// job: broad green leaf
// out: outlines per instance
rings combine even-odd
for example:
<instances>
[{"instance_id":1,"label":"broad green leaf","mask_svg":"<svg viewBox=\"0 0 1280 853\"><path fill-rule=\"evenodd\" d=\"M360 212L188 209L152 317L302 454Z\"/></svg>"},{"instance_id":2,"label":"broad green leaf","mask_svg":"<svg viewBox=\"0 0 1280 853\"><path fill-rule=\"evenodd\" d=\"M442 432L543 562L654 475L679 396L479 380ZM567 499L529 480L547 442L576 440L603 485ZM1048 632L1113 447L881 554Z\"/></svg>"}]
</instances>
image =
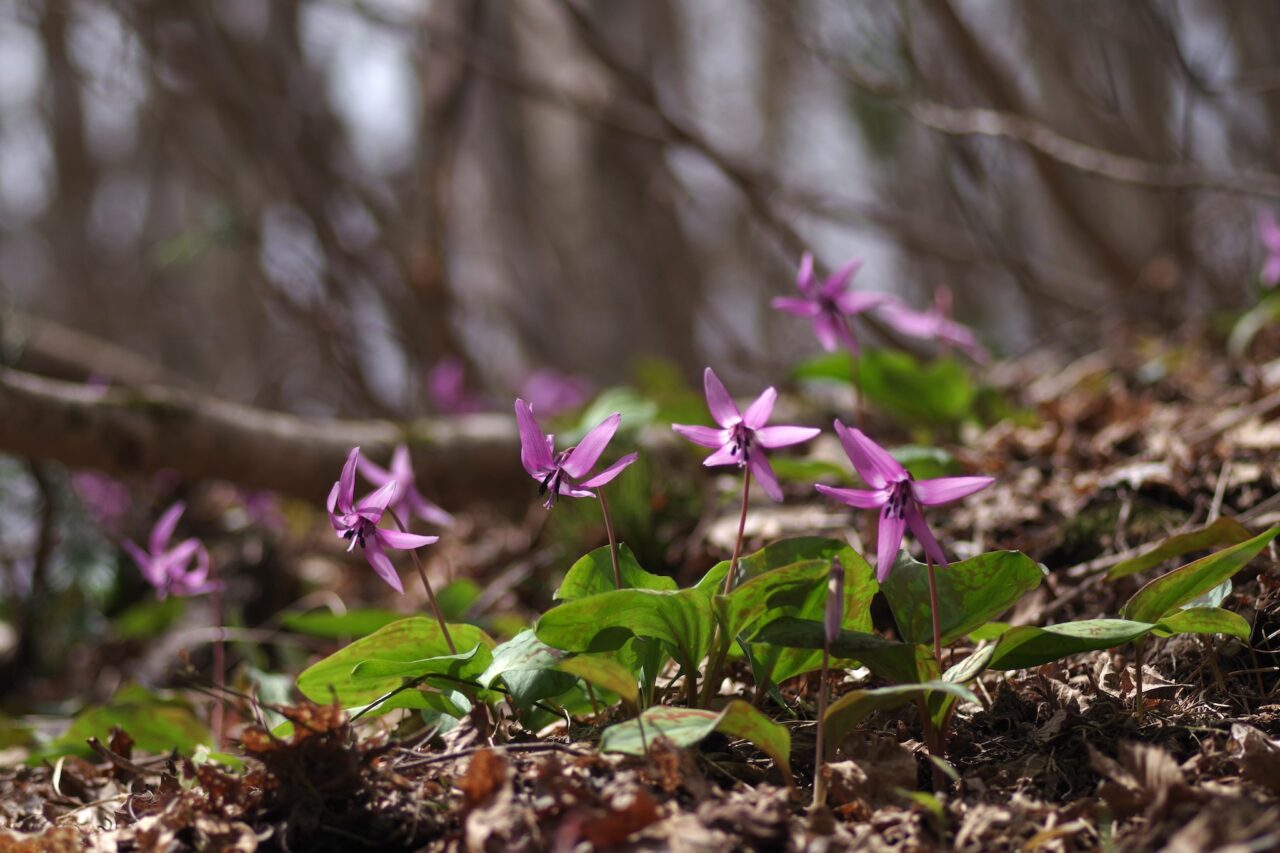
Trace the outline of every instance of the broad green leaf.
<instances>
[{"instance_id":1,"label":"broad green leaf","mask_svg":"<svg viewBox=\"0 0 1280 853\"><path fill-rule=\"evenodd\" d=\"M894 682L912 684L935 679L938 675L931 650L921 645L914 645L888 640L870 633L842 630L830 647L833 657L859 661L879 677ZM826 635L821 621L782 617L763 625L750 640L754 643L764 643L793 648L821 650Z\"/></svg>"},{"instance_id":2,"label":"broad green leaf","mask_svg":"<svg viewBox=\"0 0 1280 853\"><path fill-rule=\"evenodd\" d=\"M468 578L460 578L449 583L436 592L437 601L440 607L441 612L446 622L463 619L467 611L483 592L480 586Z\"/></svg>"},{"instance_id":3,"label":"broad green leaf","mask_svg":"<svg viewBox=\"0 0 1280 853\"><path fill-rule=\"evenodd\" d=\"M304 634L332 639L344 637L361 637L366 636L388 625L406 618L405 614L383 609L355 609L340 614L329 611L297 612L284 614L280 622L286 630Z\"/></svg>"},{"instance_id":4,"label":"broad green leaf","mask_svg":"<svg viewBox=\"0 0 1280 853\"><path fill-rule=\"evenodd\" d=\"M607 657L586 655L565 658L555 665L558 670L580 678L594 686L613 692L634 707L639 706L640 696L635 676L623 665Z\"/></svg>"},{"instance_id":5,"label":"broad green leaf","mask_svg":"<svg viewBox=\"0 0 1280 853\"><path fill-rule=\"evenodd\" d=\"M776 476L784 482L799 482L808 484L819 481L845 486L854 485L856 481L847 466L826 460L791 457L783 457L769 460Z\"/></svg>"},{"instance_id":6,"label":"broad green leaf","mask_svg":"<svg viewBox=\"0 0 1280 853\"><path fill-rule=\"evenodd\" d=\"M940 610L939 619L945 644L978 628L1005 611L1026 593L1036 588L1043 578L1043 569L1030 558L1016 550L991 552L935 569ZM916 561L903 551L881 588L887 599L903 639L913 643L932 643L932 621L927 566Z\"/></svg>"},{"instance_id":7,"label":"broad green leaf","mask_svg":"<svg viewBox=\"0 0 1280 853\"><path fill-rule=\"evenodd\" d=\"M1252 534L1236 520L1223 516L1212 523L1197 530L1171 536L1150 550L1136 557L1118 563L1110 569L1106 576L1109 581L1154 568L1169 560L1191 552L1219 546L1238 544L1251 538Z\"/></svg>"},{"instance_id":8,"label":"broad green leaf","mask_svg":"<svg viewBox=\"0 0 1280 853\"><path fill-rule=\"evenodd\" d=\"M187 602L185 598L177 596L171 596L162 600L147 600L126 610L113 620L117 635L123 639L139 639L157 636L183 617L186 611Z\"/></svg>"},{"instance_id":9,"label":"broad green leaf","mask_svg":"<svg viewBox=\"0 0 1280 853\"><path fill-rule=\"evenodd\" d=\"M641 716L643 727L634 719L608 728L603 732L600 744L601 751L644 756L646 746L660 736L681 747L693 746L715 731L752 742L775 761L789 781L791 776L790 761L790 732L783 726L774 722L745 701L734 699L721 711L668 707L648 708Z\"/></svg>"},{"instance_id":10,"label":"broad green leaf","mask_svg":"<svg viewBox=\"0 0 1280 853\"><path fill-rule=\"evenodd\" d=\"M958 422L969 416L975 396L975 390L965 366L952 358L939 358L925 364L908 353L894 350L867 350L857 358L860 392L874 404L907 423L944 425Z\"/></svg>"},{"instance_id":11,"label":"broad green leaf","mask_svg":"<svg viewBox=\"0 0 1280 853\"><path fill-rule=\"evenodd\" d=\"M995 648L994 644L988 644L979 647L971 654L958 663L948 668L942 677L944 681L963 684L973 680L986 669L994 655Z\"/></svg>"},{"instance_id":12,"label":"broad green leaf","mask_svg":"<svg viewBox=\"0 0 1280 853\"><path fill-rule=\"evenodd\" d=\"M614 412L619 412L622 416L620 430L635 431L651 423L658 410L658 405L632 388L624 386L618 386L601 391L583 411L576 425L561 434L561 439L568 445L576 443L589 431Z\"/></svg>"},{"instance_id":13,"label":"broad green leaf","mask_svg":"<svg viewBox=\"0 0 1280 853\"><path fill-rule=\"evenodd\" d=\"M1280 291L1273 290L1239 318L1231 330L1227 343L1229 352L1234 356L1239 356L1245 353L1253 339L1263 329L1280 321Z\"/></svg>"},{"instance_id":14,"label":"broad green leaf","mask_svg":"<svg viewBox=\"0 0 1280 853\"><path fill-rule=\"evenodd\" d=\"M828 707L825 719L825 733L829 749L836 749L852 730L873 712L895 708L915 698L935 692L947 693L957 698L977 703L977 699L967 688L950 681L935 680L919 684L908 684L852 691L844 695Z\"/></svg>"},{"instance_id":15,"label":"broad green leaf","mask_svg":"<svg viewBox=\"0 0 1280 853\"><path fill-rule=\"evenodd\" d=\"M739 586L769 571L807 560L828 560L838 555L849 570L851 561L860 559L845 541L824 537L798 537L775 542L758 551L740 558L734 587ZM712 567L697 584L697 588L712 594L719 593L722 589L731 561L725 560Z\"/></svg>"},{"instance_id":16,"label":"broad green leaf","mask_svg":"<svg viewBox=\"0 0 1280 853\"><path fill-rule=\"evenodd\" d=\"M1153 632L1156 636L1168 636L1191 633L1204 634L1223 634L1249 640L1253 629L1248 621L1237 613L1216 607L1198 607L1180 610L1162 619L1156 626Z\"/></svg>"},{"instance_id":17,"label":"broad green leaf","mask_svg":"<svg viewBox=\"0 0 1280 853\"><path fill-rule=\"evenodd\" d=\"M697 589L671 591L631 589L603 593L560 604L542 616L535 627L537 637L549 646L581 654L618 650L632 635L660 640L668 645L677 661L688 670L696 670L710 646L714 620L709 596Z\"/></svg>"},{"instance_id":18,"label":"broad green leaf","mask_svg":"<svg viewBox=\"0 0 1280 853\"><path fill-rule=\"evenodd\" d=\"M107 704L89 706L77 715L65 732L45 747L32 753L31 760L45 759L68 754L90 757L94 754L85 741L94 736L104 743L109 742L111 729L117 727L129 733L140 752L162 754L175 750L189 756L200 746L209 746L212 742L211 734L187 702L166 697L132 684L119 690Z\"/></svg>"},{"instance_id":19,"label":"broad green leaf","mask_svg":"<svg viewBox=\"0 0 1280 853\"><path fill-rule=\"evenodd\" d=\"M557 696L569 690L574 684L573 676L556 670L557 665L568 656L567 652L549 646L539 640L532 629L527 629L493 649L491 665L478 678L479 683L489 688L498 677L505 684L515 705L525 710L535 702Z\"/></svg>"},{"instance_id":20,"label":"broad green leaf","mask_svg":"<svg viewBox=\"0 0 1280 853\"><path fill-rule=\"evenodd\" d=\"M1233 586L1231 579L1227 579L1203 594L1180 605L1181 610L1204 607L1213 608L1219 607L1232 592Z\"/></svg>"},{"instance_id":21,"label":"broad green leaf","mask_svg":"<svg viewBox=\"0 0 1280 853\"><path fill-rule=\"evenodd\" d=\"M980 642L997 639L1013 627L1010 623L999 621L992 621L980 626L969 632L968 636L971 641L976 642Z\"/></svg>"},{"instance_id":22,"label":"broad green leaf","mask_svg":"<svg viewBox=\"0 0 1280 853\"><path fill-rule=\"evenodd\" d=\"M298 689L308 698L321 704L336 700L344 707L364 705L401 686L402 678L396 675L378 676L360 676L355 673L358 664L372 660L410 662L449 656L450 651L435 620L422 617L413 617L397 621L355 641L305 670L298 677ZM450 633L458 649L468 652L482 645L491 650L495 644L480 628L464 624L449 625Z\"/></svg>"},{"instance_id":23,"label":"broad green leaf","mask_svg":"<svg viewBox=\"0 0 1280 853\"><path fill-rule=\"evenodd\" d=\"M374 658L359 662L352 669L351 675L354 683L366 679L398 678L402 680L418 678L428 675L446 675L453 679L463 681L475 681L492 662L492 652L483 645L478 645L465 652L410 661L403 661Z\"/></svg>"},{"instance_id":24,"label":"broad green leaf","mask_svg":"<svg viewBox=\"0 0 1280 853\"><path fill-rule=\"evenodd\" d=\"M553 595L553 599L560 601L573 601L616 590L609 546L605 545L590 552L579 559L569 570L561 584ZM678 585L674 579L649 573L640 566L632 550L624 543L619 543L619 568L625 589L677 590Z\"/></svg>"},{"instance_id":25,"label":"broad green leaf","mask_svg":"<svg viewBox=\"0 0 1280 853\"><path fill-rule=\"evenodd\" d=\"M1135 593L1123 607L1121 614L1124 618L1138 621L1157 622L1181 606L1208 592L1239 571L1260 553L1280 532L1280 527L1273 528L1244 542L1205 557L1152 580Z\"/></svg>"},{"instance_id":26,"label":"broad green leaf","mask_svg":"<svg viewBox=\"0 0 1280 853\"><path fill-rule=\"evenodd\" d=\"M942 448L918 445L905 445L889 449L890 454L905 467L916 480L930 479L964 473L963 468L952 455Z\"/></svg>"},{"instance_id":27,"label":"broad green leaf","mask_svg":"<svg viewBox=\"0 0 1280 853\"><path fill-rule=\"evenodd\" d=\"M1082 652L1116 647L1137 639L1151 631L1153 624L1120 619L1096 619L1041 627L1027 626L1014 627L1000 637L988 667L998 670L1009 670L1033 667Z\"/></svg>"},{"instance_id":28,"label":"broad green leaf","mask_svg":"<svg viewBox=\"0 0 1280 853\"><path fill-rule=\"evenodd\" d=\"M715 603L721 617L721 625L731 637L736 637L769 611L803 611L811 598L821 598L825 605L826 589L831 567L830 560L806 560L769 571L735 587L728 596L716 595Z\"/></svg>"}]
</instances>

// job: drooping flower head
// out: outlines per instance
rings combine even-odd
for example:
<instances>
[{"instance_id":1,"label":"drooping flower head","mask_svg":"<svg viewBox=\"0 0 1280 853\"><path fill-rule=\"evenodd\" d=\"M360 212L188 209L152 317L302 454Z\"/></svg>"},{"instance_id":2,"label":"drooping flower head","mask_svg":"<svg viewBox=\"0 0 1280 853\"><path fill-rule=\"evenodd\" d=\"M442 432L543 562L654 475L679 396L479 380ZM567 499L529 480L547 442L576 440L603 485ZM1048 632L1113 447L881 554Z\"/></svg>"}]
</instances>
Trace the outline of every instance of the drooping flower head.
<instances>
[{"instance_id":1,"label":"drooping flower head","mask_svg":"<svg viewBox=\"0 0 1280 853\"><path fill-rule=\"evenodd\" d=\"M1266 253L1266 257L1260 276L1260 280L1265 287L1273 287L1280 283L1280 225L1274 211L1269 207L1264 207L1259 211L1256 222L1258 236Z\"/></svg>"},{"instance_id":2,"label":"drooping flower head","mask_svg":"<svg viewBox=\"0 0 1280 853\"><path fill-rule=\"evenodd\" d=\"M934 290L934 306L924 312L917 312L896 299L888 300L882 307L881 317L893 328L904 335L934 340L941 345L954 347L962 351L979 364L986 364L990 359L990 353L978 340L972 329L951 319L953 298L950 289L944 286Z\"/></svg>"},{"instance_id":3,"label":"drooping flower head","mask_svg":"<svg viewBox=\"0 0 1280 853\"><path fill-rule=\"evenodd\" d=\"M360 456L358 446L350 451L339 480L333 486L326 501L332 527L339 537L350 542L348 552L359 545L373 570L397 592L404 593L400 579L383 547L406 550L435 543L439 538L377 527L378 523L395 496L398 485L393 479L357 503L354 496L355 478Z\"/></svg>"},{"instance_id":4,"label":"drooping flower head","mask_svg":"<svg viewBox=\"0 0 1280 853\"><path fill-rule=\"evenodd\" d=\"M520 435L522 465L532 478L539 482L539 494L545 496L544 506L550 510L559 495L578 498L595 496L591 490L604 485L616 477L637 458L637 453L626 454L604 470L592 476L588 476L615 433L621 421L621 414L615 411L585 435L579 444L557 453L554 446L554 436L542 432L534 417L532 407L522 399L517 399L514 406Z\"/></svg>"},{"instance_id":5,"label":"drooping flower head","mask_svg":"<svg viewBox=\"0 0 1280 853\"><path fill-rule=\"evenodd\" d=\"M208 552L198 539L189 538L170 548L169 543L186 506L183 502L176 502L160 517L152 528L146 552L130 540L125 540L122 545L138 566L144 578L155 590L161 600L170 594L182 597L198 595L218 589L220 584L209 580L210 562Z\"/></svg>"},{"instance_id":6,"label":"drooping flower head","mask_svg":"<svg viewBox=\"0 0 1280 853\"><path fill-rule=\"evenodd\" d=\"M801 298L787 297L774 298L771 303L775 309L812 320L814 333L825 350L832 353L841 343L856 355L859 349L849 318L883 304L891 298L888 294L850 290L848 285L863 263L861 259L852 259L820 284L815 281L813 256L805 252L798 272L796 284L801 294Z\"/></svg>"},{"instance_id":7,"label":"drooping flower head","mask_svg":"<svg viewBox=\"0 0 1280 853\"><path fill-rule=\"evenodd\" d=\"M693 443L716 450L703 461L706 466L731 465L748 468L772 500L782 501L781 488L763 450L794 445L811 439L820 433L819 429L794 426L766 426L775 405L777 393L773 387L768 388L742 413L713 370L709 366L704 373L704 385L709 411L720 428L695 425L674 424L672 429Z\"/></svg>"},{"instance_id":8,"label":"drooping flower head","mask_svg":"<svg viewBox=\"0 0 1280 853\"><path fill-rule=\"evenodd\" d=\"M392 456L389 469L385 469L361 456L358 463L359 472L375 487L383 487L392 482L397 486L390 508L407 524L410 517L415 515L430 523L442 526L451 526L454 521L453 516L434 503L425 498L416 487L415 475L408 448L402 444L397 446Z\"/></svg>"},{"instance_id":9,"label":"drooping flower head","mask_svg":"<svg viewBox=\"0 0 1280 853\"><path fill-rule=\"evenodd\" d=\"M877 579L883 582L890 572L908 527L930 558L940 566L947 566L947 558L923 518L922 507L944 504L972 494L994 483L994 478L982 476L947 477L916 481L900 463L858 429L850 429L836 419L834 426L843 447L861 477L872 490L839 488L816 484L817 490L855 508L880 510L877 539Z\"/></svg>"}]
</instances>

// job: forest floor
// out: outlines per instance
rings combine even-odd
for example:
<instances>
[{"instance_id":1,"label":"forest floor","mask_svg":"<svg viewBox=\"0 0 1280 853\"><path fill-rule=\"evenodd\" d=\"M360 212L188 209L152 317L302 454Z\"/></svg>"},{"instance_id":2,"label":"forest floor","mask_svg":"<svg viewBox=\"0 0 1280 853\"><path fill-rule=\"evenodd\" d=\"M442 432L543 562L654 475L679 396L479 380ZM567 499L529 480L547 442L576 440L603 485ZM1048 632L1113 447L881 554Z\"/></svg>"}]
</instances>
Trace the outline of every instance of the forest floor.
<instances>
[{"instance_id":1,"label":"forest floor","mask_svg":"<svg viewBox=\"0 0 1280 853\"><path fill-rule=\"evenodd\" d=\"M963 705L953 720L945 752L956 773L937 791L914 706L873 715L845 742L831 765L829 808L809 811L817 673L794 681L782 692L790 708L764 707L791 726L795 790L751 744L714 735L691 751L656 742L645 759L596 752L598 730L622 718L622 710L536 733L480 711L450 731L356 737L344 714L322 706L294 706L297 735L280 742L251 729L242 737L243 772L133 750L126 734L97 747L97 756L0 771L0 850L339 849L600 850L857 849L861 850L1280 850L1280 565L1273 544L1237 576L1227 606L1254 626L1250 643L1214 636L1179 636L1149 644L1144 662L1145 708L1137 718L1133 646L1083 654L1032 670L984 673L973 687L981 703ZM1235 362L1203 345L1135 343L1073 361L1042 354L994 366L987 380L1037 418L1006 421L968 436L963 460L970 469L998 475L998 483L946 516L941 529L995 548L1021 549L1050 570L1045 582L1005 619L1021 625L1111 616L1152 572L1107 582L1106 569L1171 534L1231 516L1256 532L1280 522L1280 361ZM841 674L832 686L835 697L854 686L858 674Z\"/></svg>"}]
</instances>

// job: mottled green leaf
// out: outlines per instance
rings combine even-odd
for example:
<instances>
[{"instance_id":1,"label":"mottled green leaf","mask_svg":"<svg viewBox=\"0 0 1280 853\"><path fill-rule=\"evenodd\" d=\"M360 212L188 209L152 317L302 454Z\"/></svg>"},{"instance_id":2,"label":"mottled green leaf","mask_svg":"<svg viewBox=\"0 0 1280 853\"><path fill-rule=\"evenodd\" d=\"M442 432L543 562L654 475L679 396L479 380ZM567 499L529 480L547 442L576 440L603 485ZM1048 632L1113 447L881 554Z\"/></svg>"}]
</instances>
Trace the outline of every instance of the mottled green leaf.
<instances>
[{"instance_id":1,"label":"mottled green leaf","mask_svg":"<svg viewBox=\"0 0 1280 853\"><path fill-rule=\"evenodd\" d=\"M535 702L557 696L569 690L574 684L573 677L556 669L557 665L568 656L568 652L548 646L539 639L532 629L527 629L494 648L491 665L479 676L478 682L487 687L492 686L495 680L500 678L509 691L512 701L518 708L527 709Z\"/></svg>"},{"instance_id":2,"label":"mottled green leaf","mask_svg":"<svg viewBox=\"0 0 1280 853\"><path fill-rule=\"evenodd\" d=\"M1116 647L1144 636L1153 628L1153 624L1120 619L1095 619L1042 627L1026 626L1015 627L1003 634L997 643L989 667L998 670L1009 670L1033 667L1082 652Z\"/></svg>"},{"instance_id":3,"label":"mottled green leaf","mask_svg":"<svg viewBox=\"0 0 1280 853\"><path fill-rule=\"evenodd\" d=\"M1121 562L1112 567L1107 574L1107 580L1113 580L1154 568L1169 560L1191 552L1219 546L1238 544L1251 538L1252 534L1235 519L1223 516L1205 527L1169 537L1153 548L1138 556Z\"/></svg>"},{"instance_id":4,"label":"mottled green leaf","mask_svg":"<svg viewBox=\"0 0 1280 853\"><path fill-rule=\"evenodd\" d=\"M1162 619L1156 626L1153 632L1156 636L1166 637L1176 634L1196 633L1201 634L1223 634L1249 640L1253 629L1248 621L1238 614L1218 607L1198 607L1180 610Z\"/></svg>"},{"instance_id":5,"label":"mottled green leaf","mask_svg":"<svg viewBox=\"0 0 1280 853\"><path fill-rule=\"evenodd\" d=\"M579 655L566 658L558 662L556 666L560 671L578 677L594 686L614 693L634 707L639 705L640 698L636 678L625 666L608 657Z\"/></svg>"},{"instance_id":6,"label":"mottled green leaf","mask_svg":"<svg viewBox=\"0 0 1280 853\"><path fill-rule=\"evenodd\" d=\"M590 552L574 563L552 598L559 601L573 601L616 589L609 546L605 545ZM632 550L624 543L619 543L619 568L624 588L660 590L675 590L678 586L674 579L649 573L640 566Z\"/></svg>"},{"instance_id":7,"label":"mottled green leaf","mask_svg":"<svg viewBox=\"0 0 1280 853\"><path fill-rule=\"evenodd\" d=\"M87 707L77 715L63 734L46 746L32 753L31 759L47 759L62 755L72 754L88 757L95 755L85 742L93 736L104 743L109 742L111 729L117 727L128 733L140 751L153 754L163 754L175 750L189 756L200 746L212 744L211 733L198 717L190 703L151 692L139 686L131 685L119 690L108 703Z\"/></svg>"},{"instance_id":8,"label":"mottled green leaf","mask_svg":"<svg viewBox=\"0 0 1280 853\"><path fill-rule=\"evenodd\" d=\"M898 683L917 683L934 679L939 675L930 650L925 646L896 642L868 633L842 630L830 647L833 657L859 661L879 677ZM799 649L822 649L825 636L824 625L819 621L782 617L764 624L750 640L754 643L765 643Z\"/></svg>"},{"instance_id":9,"label":"mottled green leaf","mask_svg":"<svg viewBox=\"0 0 1280 853\"><path fill-rule=\"evenodd\" d=\"M1155 623L1187 603L1208 592L1235 574L1259 554L1280 532L1280 527L1273 528L1248 540L1200 559L1152 580L1135 593L1124 606L1121 614L1125 619Z\"/></svg>"},{"instance_id":10,"label":"mottled green leaf","mask_svg":"<svg viewBox=\"0 0 1280 853\"><path fill-rule=\"evenodd\" d=\"M976 697L967 688L950 681L935 680L919 684L908 684L852 691L842 696L827 709L825 720L825 734L829 749L834 750L867 716L876 711L896 708L915 698L935 692L946 693L963 700L977 702Z\"/></svg>"}]
</instances>

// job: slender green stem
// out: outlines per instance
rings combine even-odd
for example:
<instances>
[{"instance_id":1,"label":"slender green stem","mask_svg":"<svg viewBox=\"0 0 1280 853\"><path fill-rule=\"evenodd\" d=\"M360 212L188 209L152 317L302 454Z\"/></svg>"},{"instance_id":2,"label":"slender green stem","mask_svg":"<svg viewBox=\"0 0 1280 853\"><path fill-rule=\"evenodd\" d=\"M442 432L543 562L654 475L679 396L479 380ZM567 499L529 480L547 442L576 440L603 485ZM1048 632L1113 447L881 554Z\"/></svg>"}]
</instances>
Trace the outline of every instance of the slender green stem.
<instances>
[{"instance_id":1,"label":"slender green stem","mask_svg":"<svg viewBox=\"0 0 1280 853\"><path fill-rule=\"evenodd\" d=\"M942 652L939 603L934 565L932 559L926 552L926 557L929 586L933 635L934 656L940 672L942 671Z\"/></svg>"},{"instance_id":2,"label":"slender green stem","mask_svg":"<svg viewBox=\"0 0 1280 853\"><path fill-rule=\"evenodd\" d=\"M451 654L456 654L457 650L431 585L415 549L408 549L409 553L426 592L434 615ZM394 510L388 509L389 513L401 531L407 533L407 528Z\"/></svg>"},{"instance_id":3,"label":"slender green stem","mask_svg":"<svg viewBox=\"0 0 1280 853\"><path fill-rule=\"evenodd\" d=\"M596 490L598 498L602 511L605 526L608 537L616 589L622 589L623 585L620 571L618 549L607 501L605 497L603 486Z\"/></svg>"},{"instance_id":4,"label":"slender green stem","mask_svg":"<svg viewBox=\"0 0 1280 853\"><path fill-rule=\"evenodd\" d=\"M718 622L713 635L711 647L713 656L702 688L701 703L705 705L710 699L713 691L718 687L722 670L727 657L732 639L723 634ZM744 469L744 483L737 537L721 594L727 595L732 591L744 540L746 518L748 509L751 478L750 467Z\"/></svg>"},{"instance_id":5,"label":"slender green stem","mask_svg":"<svg viewBox=\"0 0 1280 853\"><path fill-rule=\"evenodd\" d=\"M824 642L818 702L814 779L813 785L814 791L811 809L816 810L824 804L827 798L826 781L823 772L826 757L825 750L825 722L827 705L830 644L824 637Z\"/></svg>"}]
</instances>

